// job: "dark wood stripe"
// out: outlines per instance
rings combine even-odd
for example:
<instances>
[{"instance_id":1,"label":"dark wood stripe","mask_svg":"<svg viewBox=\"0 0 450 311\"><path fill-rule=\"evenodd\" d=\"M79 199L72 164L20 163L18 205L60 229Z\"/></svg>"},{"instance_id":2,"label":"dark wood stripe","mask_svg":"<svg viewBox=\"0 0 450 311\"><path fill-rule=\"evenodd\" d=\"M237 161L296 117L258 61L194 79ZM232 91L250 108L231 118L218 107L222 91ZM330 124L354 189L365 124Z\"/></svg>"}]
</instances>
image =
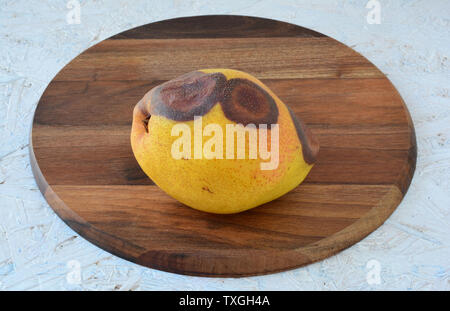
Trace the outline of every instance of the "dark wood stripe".
<instances>
[{"instance_id":1,"label":"dark wood stripe","mask_svg":"<svg viewBox=\"0 0 450 311\"><path fill-rule=\"evenodd\" d=\"M378 127L378 131L387 126L404 125L408 123L403 111L403 107L398 104L399 97L394 93L385 91L392 88L387 80L383 79L264 79L260 80L265 84L304 121L306 125L321 128L320 124L330 127L329 120L333 120L332 127L349 131L350 127L355 131L365 128L369 129ZM146 81L142 80L118 81L53 81L48 87L41 98L35 114L34 123L39 125L66 126L131 126L133 108L150 89L164 82L164 80L152 80ZM353 126L356 118L362 123L357 126ZM366 134L374 134L370 130ZM363 100L368 98L372 100Z\"/></svg>"},{"instance_id":2,"label":"dark wood stripe","mask_svg":"<svg viewBox=\"0 0 450 311\"><path fill-rule=\"evenodd\" d=\"M106 40L90 48L62 69L54 79L58 81L86 81L163 80L169 80L191 71L206 68L228 68L248 72L259 79L320 78L370 78L383 77L382 73L359 54L340 43L327 37L309 38L280 38L222 38L178 39Z\"/></svg>"},{"instance_id":3,"label":"dark wood stripe","mask_svg":"<svg viewBox=\"0 0 450 311\"><path fill-rule=\"evenodd\" d=\"M46 173L46 178L50 184L67 185L73 184L86 185L149 185L154 183L145 175L132 155L131 147L125 144L114 146L92 146L50 147L40 148L35 146L35 153L39 161L39 165ZM316 164L306 181L321 183L343 183L378 184L397 183L400 168L405 166L408 155L408 150L372 150L348 148L331 148L322 145ZM125 136L120 141L129 140L129 137ZM64 174L59 173L64 167ZM84 157L88 153L90 158Z\"/></svg>"},{"instance_id":4,"label":"dark wood stripe","mask_svg":"<svg viewBox=\"0 0 450 311\"><path fill-rule=\"evenodd\" d=\"M166 20L153 23L137 27L118 34L110 38L111 40L124 39L166 39L189 38L249 38L272 37L323 37L323 34L295 25L287 23L281 23L272 19L243 16L207 15L208 16L185 17Z\"/></svg>"}]
</instances>

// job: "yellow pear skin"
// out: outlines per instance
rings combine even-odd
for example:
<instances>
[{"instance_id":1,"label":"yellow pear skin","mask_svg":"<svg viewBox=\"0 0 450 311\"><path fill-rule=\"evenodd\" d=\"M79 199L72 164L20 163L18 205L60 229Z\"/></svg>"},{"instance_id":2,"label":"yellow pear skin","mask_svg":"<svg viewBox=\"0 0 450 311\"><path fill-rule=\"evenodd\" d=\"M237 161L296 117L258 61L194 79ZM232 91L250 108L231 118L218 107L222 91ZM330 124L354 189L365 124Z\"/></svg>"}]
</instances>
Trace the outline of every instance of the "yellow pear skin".
<instances>
[{"instance_id":1,"label":"yellow pear skin","mask_svg":"<svg viewBox=\"0 0 450 311\"><path fill-rule=\"evenodd\" d=\"M298 186L305 178L314 164L319 148L318 142L309 130L269 88L253 76L244 72L230 69L204 69L188 73L160 85L149 91L134 108L131 141L133 152L141 168L158 186L170 196L192 208L211 213L226 214L242 212L278 198ZM243 130L244 134L239 141L237 132L232 132L231 128ZM255 151L255 137L258 138Z\"/></svg>"}]
</instances>

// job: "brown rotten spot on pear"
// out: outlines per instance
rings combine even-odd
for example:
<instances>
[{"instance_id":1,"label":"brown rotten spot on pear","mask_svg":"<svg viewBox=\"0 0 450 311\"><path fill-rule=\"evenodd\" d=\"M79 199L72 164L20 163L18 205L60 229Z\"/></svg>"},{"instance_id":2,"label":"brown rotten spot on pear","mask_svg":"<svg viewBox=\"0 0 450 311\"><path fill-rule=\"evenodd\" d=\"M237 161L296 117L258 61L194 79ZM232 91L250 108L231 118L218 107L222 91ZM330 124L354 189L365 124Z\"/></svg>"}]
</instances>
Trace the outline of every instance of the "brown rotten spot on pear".
<instances>
[{"instance_id":1,"label":"brown rotten spot on pear","mask_svg":"<svg viewBox=\"0 0 450 311\"><path fill-rule=\"evenodd\" d=\"M280 197L299 185L305 178L314 164L319 148L318 142L311 132L271 90L256 78L244 72L228 69L205 69L188 73L155 87L146 94L134 109L131 142L136 159L143 170L162 190L179 201L195 209L215 213L236 213L255 207ZM213 124L222 128L223 157L211 159L189 157L187 161L181 161L173 157L172 146L179 136L172 136L172 128L178 124L184 124L194 133L194 120L195 116L202 117L202 146L206 147L214 133L206 133L209 125ZM249 158L252 134L259 136L264 130L268 137L266 142L268 152L278 146L278 164L275 169L261 170L261 163L267 163L267 158L259 154L254 158ZM227 158L225 152L227 125L245 125L245 158L239 158L236 146L233 159ZM273 124L278 126L278 144L273 144L271 129ZM192 152L194 149L194 134L191 139Z\"/></svg>"}]
</instances>

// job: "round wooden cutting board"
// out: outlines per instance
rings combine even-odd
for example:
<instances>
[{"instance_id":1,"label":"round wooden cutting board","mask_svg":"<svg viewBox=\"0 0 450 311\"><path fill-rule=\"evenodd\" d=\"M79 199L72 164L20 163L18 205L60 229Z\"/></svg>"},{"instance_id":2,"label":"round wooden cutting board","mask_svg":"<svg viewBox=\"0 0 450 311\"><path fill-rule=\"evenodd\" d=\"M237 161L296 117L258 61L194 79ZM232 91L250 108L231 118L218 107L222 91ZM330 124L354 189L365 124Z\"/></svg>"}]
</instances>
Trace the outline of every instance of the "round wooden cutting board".
<instances>
[{"instance_id":1,"label":"round wooden cutting board","mask_svg":"<svg viewBox=\"0 0 450 311\"><path fill-rule=\"evenodd\" d=\"M408 111L398 93L387 78L369 61L348 47L322 34L294 25L266 19L237 16L203 16L168 20L138 27L105 40L82 53L57 74L40 99L34 118L30 151L33 170L41 191L56 213L72 228L89 241L118 256L148 267L188 275L233 277L271 273L294 268L325 258L359 241L382 224L396 208L407 191L415 169L416 145L414 130ZM140 169L131 151L130 136L133 108L148 90L165 81L197 69L218 67L242 70L259 78L305 122L320 141L321 147L316 164L303 184L279 199L240 214L222 215L204 213L182 205L164 193Z\"/></svg>"}]
</instances>

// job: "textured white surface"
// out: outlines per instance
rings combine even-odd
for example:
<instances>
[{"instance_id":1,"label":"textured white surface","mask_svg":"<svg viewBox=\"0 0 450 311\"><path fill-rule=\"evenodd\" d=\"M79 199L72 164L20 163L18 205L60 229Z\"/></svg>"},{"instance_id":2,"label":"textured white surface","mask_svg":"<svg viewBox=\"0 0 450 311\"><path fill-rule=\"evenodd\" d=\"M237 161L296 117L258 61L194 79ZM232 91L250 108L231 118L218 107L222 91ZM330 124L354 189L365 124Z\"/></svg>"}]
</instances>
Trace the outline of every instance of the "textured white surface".
<instances>
[{"instance_id":1,"label":"textured white surface","mask_svg":"<svg viewBox=\"0 0 450 311\"><path fill-rule=\"evenodd\" d=\"M446 0L381 0L381 24L367 24L367 0L332 1L256 0L199 1L193 0L126 1L81 1L81 24L67 24L66 17L68 12L66 0L24 1L0 0L0 289L65 289L208 290L231 289L235 290L368 289L450 289L450 43L450 2ZM237 279L188 277L144 268L122 260L94 246L77 235L55 215L38 190L31 172L28 155L29 131L37 102L48 83L61 68L85 49L112 35L136 26L168 18L204 14L234 14L266 17L290 22L322 32L352 47L365 56L386 73L402 95L412 115L416 130L419 151L417 169L413 182L403 202L385 224L361 242L333 257L306 267L272 275ZM373 259L380 263L380 284L368 284L366 275L375 268L367 269L366 264ZM81 282L77 282L77 261L80 265Z\"/></svg>"}]
</instances>

